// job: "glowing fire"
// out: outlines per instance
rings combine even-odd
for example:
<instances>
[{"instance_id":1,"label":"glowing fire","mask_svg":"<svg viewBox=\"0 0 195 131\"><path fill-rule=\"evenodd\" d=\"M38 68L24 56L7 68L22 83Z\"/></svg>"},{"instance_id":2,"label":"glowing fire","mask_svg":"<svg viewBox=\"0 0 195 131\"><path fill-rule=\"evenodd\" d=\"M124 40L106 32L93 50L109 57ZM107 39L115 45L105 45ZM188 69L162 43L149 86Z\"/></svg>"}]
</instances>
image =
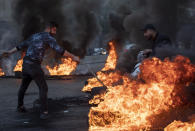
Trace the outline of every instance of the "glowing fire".
<instances>
[{"instance_id":1,"label":"glowing fire","mask_svg":"<svg viewBox=\"0 0 195 131\"><path fill-rule=\"evenodd\" d=\"M118 56L117 55L116 49L113 42L109 42L109 48L110 46L109 54L108 58L107 58L105 66L102 70L103 71L114 70L116 68L117 60Z\"/></svg>"},{"instance_id":2,"label":"glowing fire","mask_svg":"<svg viewBox=\"0 0 195 131\"><path fill-rule=\"evenodd\" d=\"M17 63L14 69L14 72L18 72L16 71L20 72L22 71L22 69L23 59L20 59Z\"/></svg>"},{"instance_id":3,"label":"glowing fire","mask_svg":"<svg viewBox=\"0 0 195 131\"><path fill-rule=\"evenodd\" d=\"M164 130L165 131L195 131L195 122L192 122L188 123L188 122L174 121L174 122L167 126Z\"/></svg>"},{"instance_id":4,"label":"glowing fire","mask_svg":"<svg viewBox=\"0 0 195 131\"><path fill-rule=\"evenodd\" d=\"M118 57L117 56L116 50L113 42L109 42L110 49L109 51L109 55L106 61L106 63L103 69L100 71L96 73L98 78L107 86L107 85L111 84L111 81L118 81L118 77L115 76L118 76L118 73L107 72L105 71L114 70L116 68L117 60ZM99 87L103 85L95 78L92 78L88 80L88 84L81 90L85 92L87 91L91 91L91 89L95 87Z\"/></svg>"},{"instance_id":5,"label":"glowing fire","mask_svg":"<svg viewBox=\"0 0 195 131\"><path fill-rule=\"evenodd\" d=\"M48 66L45 67L48 69L48 70L51 76L52 75L69 75L75 70L77 66L77 62L74 61L70 58L62 58L61 60L62 64L60 64L52 68Z\"/></svg>"},{"instance_id":6,"label":"glowing fire","mask_svg":"<svg viewBox=\"0 0 195 131\"><path fill-rule=\"evenodd\" d=\"M165 131L195 131L195 115L193 115L190 122L187 122L175 121L168 125L164 130Z\"/></svg>"},{"instance_id":7,"label":"glowing fire","mask_svg":"<svg viewBox=\"0 0 195 131\"><path fill-rule=\"evenodd\" d=\"M0 76L6 75L5 74L0 67Z\"/></svg>"},{"instance_id":8,"label":"glowing fire","mask_svg":"<svg viewBox=\"0 0 195 131\"><path fill-rule=\"evenodd\" d=\"M26 53L27 52L22 51L24 52L21 52L21 58L17 63L14 69L14 72L21 72L22 71L23 59Z\"/></svg>"},{"instance_id":9,"label":"glowing fire","mask_svg":"<svg viewBox=\"0 0 195 131\"><path fill-rule=\"evenodd\" d=\"M48 66L45 67L48 69L48 70L51 76L52 75L70 75L71 73L71 72L75 70L77 66L77 63L75 62L70 58L62 58L61 61L62 64L60 64L52 68ZM14 69L15 73L17 71L21 72L22 70L23 58L25 54L24 52L22 55L22 59L20 59L17 63L17 64Z\"/></svg>"},{"instance_id":10,"label":"glowing fire","mask_svg":"<svg viewBox=\"0 0 195 131\"><path fill-rule=\"evenodd\" d=\"M156 58L150 59L145 60L140 67L141 71L140 75L138 80L132 80L129 76L124 76L116 75L112 77L105 74L105 79L111 83L115 83L113 81L121 78L123 82L117 85L107 84L108 88L109 88L107 93L100 97L104 100L96 107L91 107L89 114L89 123L90 127L89 130L149 130L152 126L152 118L161 113L165 111L169 111L170 108L174 108L182 103L181 99L177 93L195 79L195 66L191 64L189 59L181 56L177 56L173 61L167 60L162 61Z\"/></svg>"}]
</instances>

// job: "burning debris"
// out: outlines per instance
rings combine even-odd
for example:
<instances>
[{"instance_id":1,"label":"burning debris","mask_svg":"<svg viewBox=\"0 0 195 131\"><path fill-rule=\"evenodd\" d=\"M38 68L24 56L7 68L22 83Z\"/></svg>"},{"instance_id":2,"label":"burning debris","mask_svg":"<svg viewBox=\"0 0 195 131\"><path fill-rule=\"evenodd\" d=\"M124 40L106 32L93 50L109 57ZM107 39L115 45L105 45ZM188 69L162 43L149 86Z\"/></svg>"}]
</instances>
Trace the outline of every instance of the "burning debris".
<instances>
[{"instance_id":1,"label":"burning debris","mask_svg":"<svg viewBox=\"0 0 195 131\"><path fill-rule=\"evenodd\" d=\"M118 75L115 73L110 72L112 73L105 72L107 71L114 70L116 68L117 60L118 57L117 56L116 49L114 43L115 42L110 42L109 45L110 46L109 55L106 61L105 67L101 70L102 71L97 72L97 76L107 87L107 84L111 83L109 81L110 79L106 78L109 76L109 73L111 77L112 75L111 80L113 78L113 79L116 77L112 77L115 75L113 74ZM82 91L87 92L87 91L91 91L92 88L97 87L101 87L102 85L96 78L92 78L88 80L88 84L84 87Z\"/></svg>"},{"instance_id":2,"label":"burning debris","mask_svg":"<svg viewBox=\"0 0 195 131\"><path fill-rule=\"evenodd\" d=\"M54 19L60 24L59 33L56 37L58 42L62 43L61 45L65 46L62 41L70 41L71 45L70 50L74 52L83 59L87 51L87 47L94 42L101 43L113 37L121 43L125 43L125 41L130 41L143 48L150 48L143 38L143 34L141 34L139 28L144 24L150 22L156 24L159 29L168 34L175 39L179 30L182 26L180 18L180 6L187 4L184 0L166 0L162 1L150 0L142 0L134 3L134 7L128 8L134 2L112 0L91 2L87 1L48 1L44 0L42 1L36 0L29 2L22 0L17 0L14 16L15 20L18 24L23 36L22 39L26 39L33 34L42 31L47 22ZM114 41L109 43L110 49L109 54L105 66L101 71L97 72L97 77L89 79L82 91L89 92L96 88L101 89L104 85L106 88L106 92L100 92L88 103L97 105L97 107L91 107L89 114L89 130L151 130L154 126L155 120L158 115L164 112L169 112L170 110L182 105L186 98L184 90L190 83L194 82L195 76L195 65L191 64L190 60L183 56L178 56L171 60L166 58L164 61L160 60L161 57L156 55L158 58L147 59L140 63L140 74L136 80L131 78L130 74L122 74L116 69L119 54L117 54L121 47L117 47ZM54 66L44 65L52 76L70 75L77 68L77 63L70 58L61 58L61 62ZM194 122L187 123L183 123L179 121L175 121L166 127L165 130L179 129L184 130L190 129L194 130ZM15 72L22 70L23 59L20 59L14 69ZM172 48L166 47L172 53L177 54L176 43ZM126 55L125 62L134 63L133 59ZM168 53L164 53L165 49L162 48L162 53L158 50L158 54L164 54L168 57ZM0 68L0 76L4 74ZM97 42L96 37L100 42ZM74 50L81 50L78 52Z\"/></svg>"},{"instance_id":3,"label":"burning debris","mask_svg":"<svg viewBox=\"0 0 195 131\"><path fill-rule=\"evenodd\" d=\"M169 125L163 130L166 131L194 131L195 129L195 116L193 115L191 119L190 117L191 121L189 122L187 122L175 121Z\"/></svg>"},{"instance_id":4,"label":"burning debris","mask_svg":"<svg viewBox=\"0 0 195 131\"><path fill-rule=\"evenodd\" d=\"M0 76L6 75L5 74L0 67Z\"/></svg>"},{"instance_id":5,"label":"burning debris","mask_svg":"<svg viewBox=\"0 0 195 131\"><path fill-rule=\"evenodd\" d=\"M108 88L108 92L104 94L100 94L101 97L95 96L93 100L104 99L100 101L97 107L91 107L89 114L89 120L90 130L110 130L118 128L118 130L129 130L152 129L154 121L151 119L156 117L155 116L167 111L178 106L182 104L185 99L184 94L182 94L182 90L192 82L194 82L195 76L195 65L191 64L189 59L182 56L177 56L173 61L166 59L163 61L157 58L148 59L143 62L140 68L141 70L138 80L133 80L127 76L116 75L115 73L108 74L104 74L103 78L98 74L99 79L106 79L106 84ZM122 79L123 83L113 85L116 81L114 80L119 80ZM92 89L94 84L96 87L101 85L97 82L92 84Z\"/></svg>"},{"instance_id":6,"label":"burning debris","mask_svg":"<svg viewBox=\"0 0 195 131\"><path fill-rule=\"evenodd\" d=\"M22 69L23 59L20 59L17 63L14 69L14 72L22 72Z\"/></svg>"},{"instance_id":7,"label":"burning debris","mask_svg":"<svg viewBox=\"0 0 195 131\"><path fill-rule=\"evenodd\" d=\"M195 122L192 122L188 123L188 122L174 121L174 122L167 126L164 130L167 131L194 131L195 129Z\"/></svg>"},{"instance_id":8,"label":"burning debris","mask_svg":"<svg viewBox=\"0 0 195 131\"><path fill-rule=\"evenodd\" d=\"M77 62L74 61L70 58L61 58L61 63L63 64L60 64L52 68L48 66L45 67L48 69L48 70L50 74L50 75L54 76L53 75L59 76L62 75L60 76L65 75L69 75L75 70L77 66Z\"/></svg>"},{"instance_id":9,"label":"burning debris","mask_svg":"<svg viewBox=\"0 0 195 131\"><path fill-rule=\"evenodd\" d=\"M107 57L106 63L103 69L100 71L95 74L97 74L97 78L92 78L87 81L87 85L81 90L84 92L89 92L93 90L94 89L96 89L95 91L94 98L88 103L93 104L99 104L105 94L103 92L105 92L106 89L104 89L109 87L108 85L112 84L112 81L116 82L118 81L120 77L116 77L119 75L118 74L117 72L113 72L113 70L115 70L117 63L118 56L117 55L115 44L114 42L109 42L109 48L110 46L109 54L108 59ZM102 88L100 87L105 86L107 87ZM100 94L96 93L98 92L101 92ZM96 90L97 87L99 91Z\"/></svg>"},{"instance_id":10,"label":"burning debris","mask_svg":"<svg viewBox=\"0 0 195 131\"><path fill-rule=\"evenodd\" d=\"M48 75L55 76L60 76L69 75L75 70L77 66L77 62L74 61L70 58L61 58L61 64L54 66L56 67L51 68L50 66L46 65L46 67L50 74ZM22 69L23 59L20 59L17 63L14 69L14 72L22 72Z\"/></svg>"}]
</instances>

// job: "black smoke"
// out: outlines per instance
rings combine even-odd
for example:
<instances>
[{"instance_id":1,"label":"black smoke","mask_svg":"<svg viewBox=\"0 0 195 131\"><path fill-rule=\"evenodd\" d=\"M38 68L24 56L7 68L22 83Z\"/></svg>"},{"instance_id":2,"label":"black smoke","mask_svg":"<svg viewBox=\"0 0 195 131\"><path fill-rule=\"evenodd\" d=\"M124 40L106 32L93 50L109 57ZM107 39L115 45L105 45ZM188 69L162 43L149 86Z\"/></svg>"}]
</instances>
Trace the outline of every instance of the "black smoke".
<instances>
[{"instance_id":1,"label":"black smoke","mask_svg":"<svg viewBox=\"0 0 195 131\"><path fill-rule=\"evenodd\" d=\"M150 49L153 43L148 41L144 38L143 33L143 32L139 30L145 26L143 25L150 23L155 25L157 29L160 33L168 35L171 39L173 43L173 47L164 47L160 49L158 49L158 53L157 56L161 58L163 58L177 55L178 54L182 54L188 56L192 59L193 59L193 53L186 52L183 48L181 49L178 48L178 32L182 33L181 29L183 26L182 19L186 19L186 18L182 16L181 11L182 12L181 8L187 8L187 6L189 2L189 0L157 0L138 0L134 7L135 8L130 15L128 15L124 18L123 25L124 29L125 27L126 35L129 35L128 36L130 43L135 43L140 49L141 50L146 49ZM129 70L133 70L132 67L132 63L136 64L136 61L132 62L126 62L126 60L130 59L132 60L136 60L137 51L135 52L136 54L130 53L133 51L128 51L130 52L126 54L121 57L124 61L119 63L118 68L124 67ZM185 45L189 44L185 42L184 45ZM189 20L187 24L191 23ZM135 57L132 59L132 55L133 56ZM187 31L184 32L187 33Z\"/></svg>"},{"instance_id":2,"label":"black smoke","mask_svg":"<svg viewBox=\"0 0 195 131\"><path fill-rule=\"evenodd\" d=\"M52 21L56 21L59 25L58 35L56 37L59 44L60 44L71 52L82 57L86 56L87 49L89 46L93 48L97 45L105 46L109 41L114 40L117 46L117 50L119 57L123 51L123 46L127 43L133 43L137 45L140 51L141 50L152 47L151 43L147 41L143 36L143 32L139 30L146 24L151 23L155 25L159 32L170 36L174 44L173 50L179 50L175 48L178 48L185 53L184 48L192 49L192 46L188 44L194 43L193 36L191 33L193 30L183 25L183 21L185 18L185 24L193 23L181 14L186 14L181 9L189 8L187 4L192 0L118 0L33 0L29 1L25 0L15 0L13 4L13 17L18 27L18 32L22 32L22 38L19 37L20 41L27 39L30 35L44 30L45 23ZM124 67L128 70L132 70L132 63L136 63L136 59L137 51L131 51L126 55L119 58L120 63L124 63L118 68ZM163 48L160 54L169 54L167 53L163 53ZM193 59L193 53L190 53L192 57ZM19 33L17 35L18 38ZM186 35L190 34L190 36Z\"/></svg>"},{"instance_id":3,"label":"black smoke","mask_svg":"<svg viewBox=\"0 0 195 131\"><path fill-rule=\"evenodd\" d=\"M163 59L167 57L173 58L174 57L178 55L182 55L188 57L194 64L195 62L195 52L194 54L195 46L195 37L194 39L195 33L195 25L191 24L186 24L188 25L183 25L179 30L179 31L176 36L175 46L166 46L159 48L158 47L156 52L157 52L156 56L159 58Z\"/></svg>"},{"instance_id":4,"label":"black smoke","mask_svg":"<svg viewBox=\"0 0 195 131\"><path fill-rule=\"evenodd\" d=\"M45 24L51 21L56 21L59 25L58 33L56 37L59 43L64 47L68 46L70 51L75 53L83 58L85 56L87 47L93 40L99 31L99 27L97 17L95 13L99 10L97 6L101 3L96 2L84 1L59 0L34 0L30 1L22 0L17 0L15 3L14 18L20 26L22 31L23 41L33 34L39 32L44 31Z\"/></svg>"},{"instance_id":5,"label":"black smoke","mask_svg":"<svg viewBox=\"0 0 195 131\"><path fill-rule=\"evenodd\" d=\"M60 1L48 0L33 0L29 1L23 0L17 0L16 3L14 13L14 18L16 22L20 25L22 31L22 35L24 40L26 39L33 34L36 33L43 31L44 31L45 24L51 21L56 21L58 24L59 22L60 28L58 34L58 36L62 36L64 32L63 30L64 28L64 24L65 18L63 15L62 9L63 1L59 0Z\"/></svg>"}]
</instances>

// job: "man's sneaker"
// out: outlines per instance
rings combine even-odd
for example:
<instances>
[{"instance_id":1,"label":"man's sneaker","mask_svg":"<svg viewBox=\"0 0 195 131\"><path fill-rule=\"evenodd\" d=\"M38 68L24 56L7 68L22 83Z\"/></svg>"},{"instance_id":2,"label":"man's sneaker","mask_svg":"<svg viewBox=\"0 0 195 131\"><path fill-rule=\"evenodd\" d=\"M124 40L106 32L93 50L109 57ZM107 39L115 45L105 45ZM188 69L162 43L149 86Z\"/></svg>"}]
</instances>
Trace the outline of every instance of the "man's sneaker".
<instances>
[{"instance_id":1,"label":"man's sneaker","mask_svg":"<svg viewBox=\"0 0 195 131\"><path fill-rule=\"evenodd\" d=\"M26 108L23 106L18 106L17 109L18 112L23 113L27 112Z\"/></svg>"},{"instance_id":2,"label":"man's sneaker","mask_svg":"<svg viewBox=\"0 0 195 131\"><path fill-rule=\"evenodd\" d=\"M40 114L40 119L44 120L49 118L49 116L48 112L44 112Z\"/></svg>"}]
</instances>

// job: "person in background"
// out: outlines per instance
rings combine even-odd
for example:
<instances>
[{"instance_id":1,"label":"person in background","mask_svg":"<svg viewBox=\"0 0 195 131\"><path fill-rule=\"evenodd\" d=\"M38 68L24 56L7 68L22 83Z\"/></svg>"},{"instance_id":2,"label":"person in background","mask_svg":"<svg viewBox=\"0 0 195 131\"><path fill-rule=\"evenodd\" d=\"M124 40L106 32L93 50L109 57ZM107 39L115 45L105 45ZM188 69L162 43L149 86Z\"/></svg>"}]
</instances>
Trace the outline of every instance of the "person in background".
<instances>
[{"instance_id":1,"label":"person in background","mask_svg":"<svg viewBox=\"0 0 195 131\"><path fill-rule=\"evenodd\" d=\"M171 39L166 35L164 35L158 32L154 25L150 24L149 24L145 25L146 26L142 29L140 30L144 31L144 36L147 40L151 41L152 47L149 51L149 49L145 50L148 51L144 53L148 53L151 52L151 56L155 56L156 54L156 49L164 46L171 45L172 45Z\"/></svg>"}]
</instances>

